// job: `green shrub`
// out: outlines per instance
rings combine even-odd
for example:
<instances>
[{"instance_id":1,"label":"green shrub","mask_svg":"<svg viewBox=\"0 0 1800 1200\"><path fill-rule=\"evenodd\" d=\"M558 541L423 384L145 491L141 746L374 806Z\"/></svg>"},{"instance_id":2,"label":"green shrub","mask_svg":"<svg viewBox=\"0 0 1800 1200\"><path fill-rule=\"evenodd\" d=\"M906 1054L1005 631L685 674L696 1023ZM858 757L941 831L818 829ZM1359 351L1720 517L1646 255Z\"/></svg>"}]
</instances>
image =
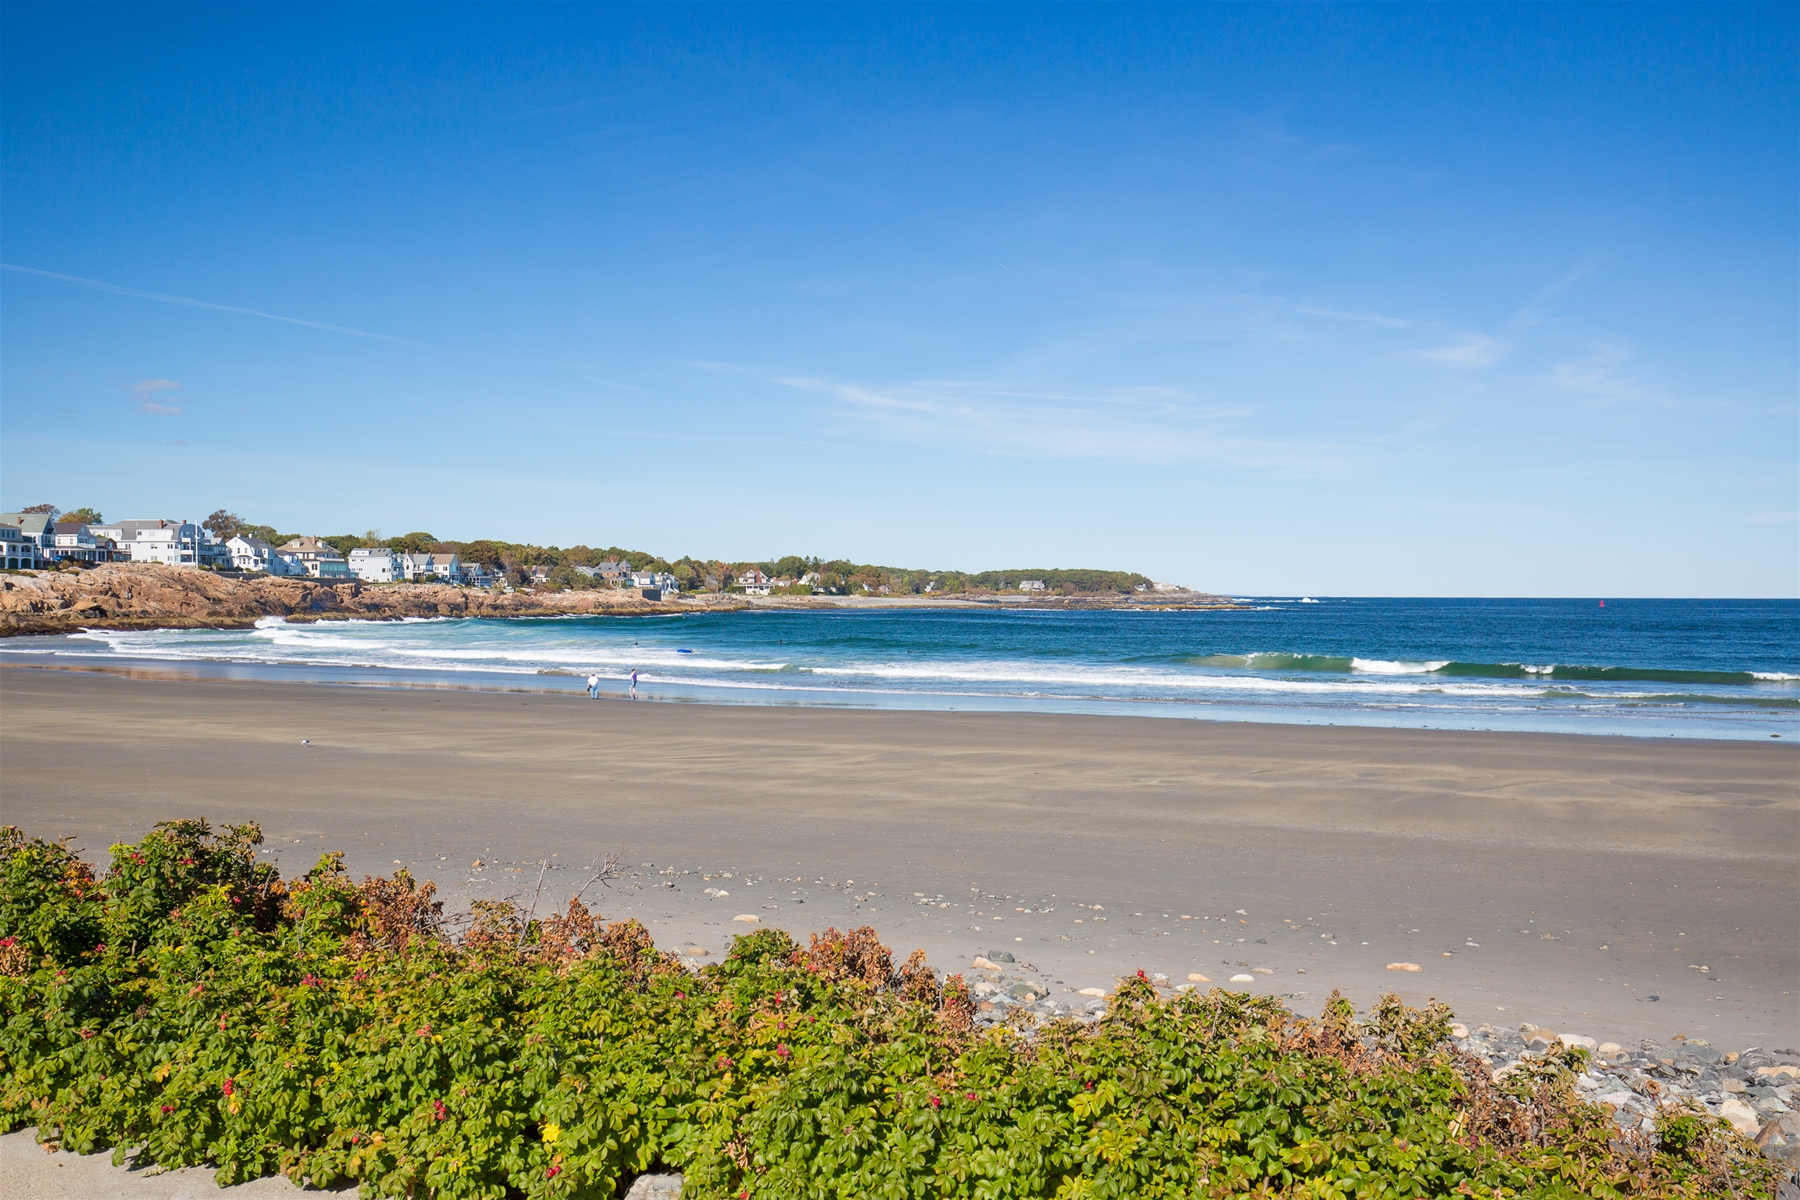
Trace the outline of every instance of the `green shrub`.
<instances>
[{"instance_id":1,"label":"green shrub","mask_svg":"<svg viewBox=\"0 0 1800 1200\"><path fill-rule=\"evenodd\" d=\"M367 1197L615 1197L624 1179L659 1166L685 1171L687 1195L701 1197L1083 1197L1770 1196L1780 1173L1716 1117L1669 1110L1654 1136L1616 1131L1604 1110L1574 1098L1579 1050L1542 1057L1500 1083L1448 1041L1448 1010L1383 999L1364 1021L1335 993L1319 1021L1300 1019L1272 999L1219 991L1163 997L1142 977L1122 981L1101 1021L977 1031L961 977L938 980L917 953L898 967L870 929L815 935L805 948L774 929L739 937L724 962L695 972L659 952L637 922L602 924L575 899L560 916L532 921L502 903L481 906L460 938L450 937L432 888L406 874L352 883L335 854L287 884L256 862L257 829L175 821L112 853L112 869L98 879L65 846L0 831L0 1124L35 1127L45 1143L173 1167L213 1163L222 1184L279 1172L320 1186L351 1178Z\"/></svg>"}]
</instances>

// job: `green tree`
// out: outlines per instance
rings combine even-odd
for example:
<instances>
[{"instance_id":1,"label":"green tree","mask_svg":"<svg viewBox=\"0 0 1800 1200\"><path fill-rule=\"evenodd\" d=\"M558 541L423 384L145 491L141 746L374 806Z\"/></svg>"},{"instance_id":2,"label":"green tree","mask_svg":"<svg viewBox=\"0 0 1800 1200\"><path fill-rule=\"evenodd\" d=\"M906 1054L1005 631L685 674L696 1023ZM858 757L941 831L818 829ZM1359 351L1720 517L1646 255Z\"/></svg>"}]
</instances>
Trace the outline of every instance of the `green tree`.
<instances>
[{"instance_id":1,"label":"green tree","mask_svg":"<svg viewBox=\"0 0 1800 1200\"><path fill-rule=\"evenodd\" d=\"M504 555L509 548L505 543L485 539L461 543L449 543L465 562L479 563L484 566L493 567L501 565Z\"/></svg>"},{"instance_id":2,"label":"green tree","mask_svg":"<svg viewBox=\"0 0 1800 1200\"><path fill-rule=\"evenodd\" d=\"M202 527L213 534L216 538L222 541L238 535L244 531L247 523L239 516L221 508L216 510L202 522Z\"/></svg>"},{"instance_id":3,"label":"green tree","mask_svg":"<svg viewBox=\"0 0 1800 1200\"><path fill-rule=\"evenodd\" d=\"M99 510L88 506L84 506L61 514L60 519L64 521L91 525L103 523L103 517Z\"/></svg>"},{"instance_id":4,"label":"green tree","mask_svg":"<svg viewBox=\"0 0 1800 1200\"><path fill-rule=\"evenodd\" d=\"M435 551L440 544L439 539L427 532L415 531L397 537L386 539L386 546L398 553L426 553Z\"/></svg>"}]
</instances>

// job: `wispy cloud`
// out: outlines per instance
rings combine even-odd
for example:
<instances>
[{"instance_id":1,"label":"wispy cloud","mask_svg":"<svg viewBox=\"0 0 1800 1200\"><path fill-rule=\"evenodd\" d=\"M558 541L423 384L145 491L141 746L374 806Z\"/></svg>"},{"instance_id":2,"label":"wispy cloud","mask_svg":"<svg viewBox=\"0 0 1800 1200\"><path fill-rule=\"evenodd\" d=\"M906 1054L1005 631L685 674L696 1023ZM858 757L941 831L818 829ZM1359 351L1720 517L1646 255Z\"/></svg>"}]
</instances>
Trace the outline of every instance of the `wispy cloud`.
<instances>
[{"instance_id":1,"label":"wispy cloud","mask_svg":"<svg viewBox=\"0 0 1800 1200\"><path fill-rule=\"evenodd\" d=\"M1464 369L1479 369L1493 366L1513 353L1526 333L1547 321L1546 310L1551 300L1594 269L1598 261L1591 258L1578 264L1525 302L1492 334L1467 331L1457 333L1448 344L1427 348L1417 352L1420 359L1443 366Z\"/></svg>"},{"instance_id":2,"label":"wispy cloud","mask_svg":"<svg viewBox=\"0 0 1800 1200\"><path fill-rule=\"evenodd\" d=\"M131 386L132 394L141 401L135 406L135 411L149 415L178 415L184 412L184 406L153 401L149 397L166 393L179 392L184 385L176 381L160 378L139 380Z\"/></svg>"},{"instance_id":3,"label":"wispy cloud","mask_svg":"<svg viewBox=\"0 0 1800 1200\"><path fill-rule=\"evenodd\" d=\"M322 322L277 314L251 308L224 304L187 297L127 287L103 281L13 264L0 263L0 270L15 274L52 280L117 295L194 308L242 315L356 337L414 346L422 344L393 336Z\"/></svg>"},{"instance_id":4,"label":"wispy cloud","mask_svg":"<svg viewBox=\"0 0 1800 1200\"><path fill-rule=\"evenodd\" d=\"M772 382L835 399L891 437L995 456L1155 463L1190 462L1250 469L1280 469L1307 472L1336 469L1357 452L1338 446L1245 436L1234 427L1254 414L1249 407L1208 405L1176 389L1138 386L1083 390L1043 390L992 382L957 380L922 380L883 385L791 375Z\"/></svg>"}]
</instances>

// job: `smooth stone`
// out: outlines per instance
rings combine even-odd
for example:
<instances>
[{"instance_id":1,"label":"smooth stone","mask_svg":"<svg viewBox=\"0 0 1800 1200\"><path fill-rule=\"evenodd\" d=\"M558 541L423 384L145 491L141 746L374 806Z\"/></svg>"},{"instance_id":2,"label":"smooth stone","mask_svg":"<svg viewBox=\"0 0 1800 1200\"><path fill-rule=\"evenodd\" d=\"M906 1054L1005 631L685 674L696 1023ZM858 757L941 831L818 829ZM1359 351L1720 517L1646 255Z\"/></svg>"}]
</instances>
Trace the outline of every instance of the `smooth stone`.
<instances>
[{"instance_id":1,"label":"smooth stone","mask_svg":"<svg viewBox=\"0 0 1800 1200\"><path fill-rule=\"evenodd\" d=\"M1211 982L1210 979L1202 974L1197 973L1191 973L1186 977L1190 982L1197 983L1204 983Z\"/></svg>"},{"instance_id":2,"label":"smooth stone","mask_svg":"<svg viewBox=\"0 0 1800 1200\"><path fill-rule=\"evenodd\" d=\"M1012 963L1016 961L1014 956L1010 952L1004 951L990 950L985 957L995 962Z\"/></svg>"},{"instance_id":3,"label":"smooth stone","mask_svg":"<svg viewBox=\"0 0 1800 1200\"><path fill-rule=\"evenodd\" d=\"M1761 1125L1753 1108L1742 1100L1733 1097L1727 1099L1720 1105L1719 1114L1739 1132L1754 1137L1760 1132Z\"/></svg>"},{"instance_id":4,"label":"smooth stone","mask_svg":"<svg viewBox=\"0 0 1800 1200\"><path fill-rule=\"evenodd\" d=\"M1251 969L1254 974L1271 975L1275 972L1272 969L1264 967L1255 967Z\"/></svg>"},{"instance_id":5,"label":"smooth stone","mask_svg":"<svg viewBox=\"0 0 1800 1200\"><path fill-rule=\"evenodd\" d=\"M1459 1023L1451 1023L1450 1030L1452 1037L1459 1039L1463 1039L1469 1037L1469 1031L1466 1025Z\"/></svg>"},{"instance_id":6,"label":"smooth stone","mask_svg":"<svg viewBox=\"0 0 1800 1200\"><path fill-rule=\"evenodd\" d=\"M1406 962L1395 962L1387 964L1386 969L1390 971L1421 972L1422 968L1419 964Z\"/></svg>"},{"instance_id":7,"label":"smooth stone","mask_svg":"<svg viewBox=\"0 0 1800 1200\"><path fill-rule=\"evenodd\" d=\"M1560 1037L1563 1046L1578 1047L1590 1050L1597 1050L1597 1041L1593 1038L1581 1035L1565 1034Z\"/></svg>"},{"instance_id":8,"label":"smooth stone","mask_svg":"<svg viewBox=\"0 0 1800 1200\"><path fill-rule=\"evenodd\" d=\"M679 1200L683 1183L683 1175L675 1173L654 1175L642 1175L636 1178L626 1193L624 1200Z\"/></svg>"},{"instance_id":9,"label":"smooth stone","mask_svg":"<svg viewBox=\"0 0 1800 1200\"><path fill-rule=\"evenodd\" d=\"M978 955L972 960L971 965L973 968L990 970L1000 970L999 965L986 956Z\"/></svg>"},{"instance_id":10,"label":"smooth stone","mask_svg":"<svg viewBox=\"0 0 1800 1200\"><path fill-rule=\"evenodd\" d=\"M1234 983L1254 983L1255 979L1253 975L1245 974L1237 974L1230 977L1229 982Z\"/></svg>"},{"instance_id":11,"label":"smooth stone","mask_svg":"<svg viewBox=\"0 0 1800 1200\"><path fill-rule=\"evenodd\" d=\"M1090 997L1103 997L1107 994L1104 988L1087 988L1079 989L1077 994Z\"/></svg>"},{"instance_id":12,"label":"smooth stone","mask_svg":"<svg viewBox=\"0 0 1800 1200\"><path fill-rule=\"evenodd\" d=\"M1606 1054L1615 1054L1621 1052L1622 1046L1617 1042L1608 1042L1600 1043L1597 1048L1599 1053Z\"/></svg>"},{"instance_id":13,"label":"smooth stone","mask_svg":"<svg viewBox=\"0 0 1800 1200\"><path fill-rule=\"evenodd\" d=\"M735 922L740 922L754 924L760 924L760 916L753 914L738 914L731 919Z\"/></svg>"}]
</instances>

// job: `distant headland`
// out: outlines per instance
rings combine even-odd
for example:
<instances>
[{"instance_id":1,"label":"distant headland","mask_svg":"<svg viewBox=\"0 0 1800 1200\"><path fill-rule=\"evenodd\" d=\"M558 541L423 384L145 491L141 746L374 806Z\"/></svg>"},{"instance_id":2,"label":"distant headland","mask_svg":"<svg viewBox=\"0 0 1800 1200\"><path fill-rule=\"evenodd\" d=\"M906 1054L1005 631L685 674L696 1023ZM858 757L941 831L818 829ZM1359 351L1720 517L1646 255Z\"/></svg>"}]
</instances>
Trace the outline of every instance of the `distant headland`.
<instances>
[{"instance_id":1,"label":"distant headland","mask_svg":"<svg viewBox=\"0 0 1800 1200\"><path fill-rule=\"evenodd\" d=\"M765 562L668 558L640 550L517 543L497 539L445 540L421 530L386 539L377 533L326 535L284 533L219 509L203 520L139 518L108 522L97 509L40 505L0 516L7 578L0 590L0 636L95 628L244 627L264 617L393 619L427 616L512 617L587 614L622 615L761 607L951 604L1063 607L1228 607L1231 601L1129 571L1071 568L968 571L902 568L793 555Z\"/></svg>"}]
</instances>

